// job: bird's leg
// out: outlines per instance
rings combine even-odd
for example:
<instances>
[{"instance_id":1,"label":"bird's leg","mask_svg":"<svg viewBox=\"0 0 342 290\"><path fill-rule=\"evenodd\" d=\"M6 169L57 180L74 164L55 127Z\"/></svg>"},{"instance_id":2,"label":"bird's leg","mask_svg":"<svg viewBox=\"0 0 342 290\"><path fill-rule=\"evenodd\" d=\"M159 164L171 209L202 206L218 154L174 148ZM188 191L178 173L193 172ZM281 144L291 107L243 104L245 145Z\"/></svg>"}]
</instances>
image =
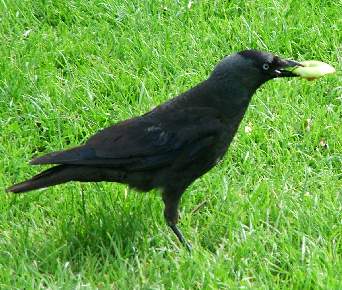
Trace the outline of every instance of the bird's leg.
<instances>
[{"instance_id":1,"label":"bird's leg","mask_svg":"<svg viewBox=\"0 0 342 290\"><path fill-rule=\"evenodd\" d=\"M191 248L191 245L187 242L182 233L178 228L176 224L177 224L179 216L178 211L178 207L181 195L169 194L165 192L164 194L163 192L163 199L165 206L164 212L164 216L169 227L170 227L177 237L184 247L185 246L190 252Z\"/></svg>"}]
</instances>

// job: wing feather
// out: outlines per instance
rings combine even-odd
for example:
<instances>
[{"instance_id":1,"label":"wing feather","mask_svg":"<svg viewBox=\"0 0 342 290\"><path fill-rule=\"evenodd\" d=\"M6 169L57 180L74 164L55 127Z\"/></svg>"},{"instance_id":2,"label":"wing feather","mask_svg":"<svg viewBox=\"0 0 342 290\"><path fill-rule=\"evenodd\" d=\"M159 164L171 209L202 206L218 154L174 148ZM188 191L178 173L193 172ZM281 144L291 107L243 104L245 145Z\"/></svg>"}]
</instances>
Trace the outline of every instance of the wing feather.
<instances>
[{"instance_id":1,"label":"wing feather","mask_svg":"<svg viewBox=\"0 0 342 290\"><path fill-rule=\"evenodd\" d=\"M207 109L197 108L177 111L172 114L154 114L152 113L125 121L103 130L94 135L84 145L63 151L54 152L32 160L30 164L59 164L92 165L110 167L118 167L133 170L151 169L169 164L179 156L184 149L193 146L195 152L197 147L207 143L209 136L211 141L215 135L223 126L215 111Z\"/></svg>"}]
</instances>

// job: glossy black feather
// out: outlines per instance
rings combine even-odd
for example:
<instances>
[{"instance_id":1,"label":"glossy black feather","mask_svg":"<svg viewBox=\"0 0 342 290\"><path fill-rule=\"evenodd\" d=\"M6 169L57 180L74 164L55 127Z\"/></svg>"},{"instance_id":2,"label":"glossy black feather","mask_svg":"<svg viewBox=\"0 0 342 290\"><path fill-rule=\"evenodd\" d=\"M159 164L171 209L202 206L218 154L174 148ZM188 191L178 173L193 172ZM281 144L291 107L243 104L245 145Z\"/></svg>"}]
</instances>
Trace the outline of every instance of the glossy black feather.
<instances>
[{"instance_id":1,"label":"glossy black feather","mask_svg":"<svg viewBox=\"0 0 342 290\"><path fill-rule=\"evenodd\" d=\"M89 139L86 144L69 150L51 153L39 158L32 160L30 164L61 164L84 165L92 165L114 167L123 167L130 170L156 168L170 163L176 158L181 155L183 150L188 147L195 147L197 143L199 144L208 137L215 135L224 128L224 123L219 118L217 112L211 109L203 108L192 108L174 112L170 110L160 114L158 108L149 114L142 117L132 119L115 125L101 131Z\"/></svg>"}]
</instances>

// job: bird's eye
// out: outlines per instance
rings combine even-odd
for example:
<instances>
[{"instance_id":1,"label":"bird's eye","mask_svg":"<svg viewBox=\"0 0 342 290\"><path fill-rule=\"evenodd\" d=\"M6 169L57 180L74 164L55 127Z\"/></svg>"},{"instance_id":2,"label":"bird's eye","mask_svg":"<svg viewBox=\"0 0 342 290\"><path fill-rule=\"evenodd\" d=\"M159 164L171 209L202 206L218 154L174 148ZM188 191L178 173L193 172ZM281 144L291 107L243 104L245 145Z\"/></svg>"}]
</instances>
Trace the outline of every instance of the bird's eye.
<instances>
[{"instance_id":1,"label":"bird's eye","mask_svg":"<svg viewBox=\"0 0 342 290\"><path fill-rule=\"evenodd\" d=\"M264 71L265 70L268 70L269 68L269 64L268 63L264 63L262 67Z\"/></svg>"}]
</instances>

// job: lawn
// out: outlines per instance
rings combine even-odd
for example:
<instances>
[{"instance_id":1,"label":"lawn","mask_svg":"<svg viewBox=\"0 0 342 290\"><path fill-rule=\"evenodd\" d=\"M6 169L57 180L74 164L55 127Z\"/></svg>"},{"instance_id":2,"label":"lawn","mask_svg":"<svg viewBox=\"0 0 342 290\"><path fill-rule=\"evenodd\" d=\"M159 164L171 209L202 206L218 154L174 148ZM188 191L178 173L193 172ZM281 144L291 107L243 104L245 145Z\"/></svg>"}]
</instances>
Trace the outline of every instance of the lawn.
<instances>
[{"instance_id":1,"label":"lawn","mask_svg":"<svg viewBox=\"0 0 342 290\"><path fill-rule=\"evenodd\" d=\"M341 80L342 38L341 1L320 0L298 1L285 0L241 1L206 0L202 1L167 0L163 1L141 0L64 1L2 0L0 4L0 188L0 289L314 289L342 289L342 93ZM282 79L269 82L257 92L225 159L216 167L189 187L182 200L180 227L193 246L191 255L181 246L165 224L162 213L162 203L158 192L143 194L120 185L107 183L89 184L71 183L17 196L3 192L5 187L29 177L43 169L27 165L33 156L79 144L98 130L118 121L144 113L160 103L182 92L206 78L214 66L223 56L247 48L266 50L294 60L322 60L336 66L337 74L313 82L297 79Z\"/></svg>"}]
</instances>

